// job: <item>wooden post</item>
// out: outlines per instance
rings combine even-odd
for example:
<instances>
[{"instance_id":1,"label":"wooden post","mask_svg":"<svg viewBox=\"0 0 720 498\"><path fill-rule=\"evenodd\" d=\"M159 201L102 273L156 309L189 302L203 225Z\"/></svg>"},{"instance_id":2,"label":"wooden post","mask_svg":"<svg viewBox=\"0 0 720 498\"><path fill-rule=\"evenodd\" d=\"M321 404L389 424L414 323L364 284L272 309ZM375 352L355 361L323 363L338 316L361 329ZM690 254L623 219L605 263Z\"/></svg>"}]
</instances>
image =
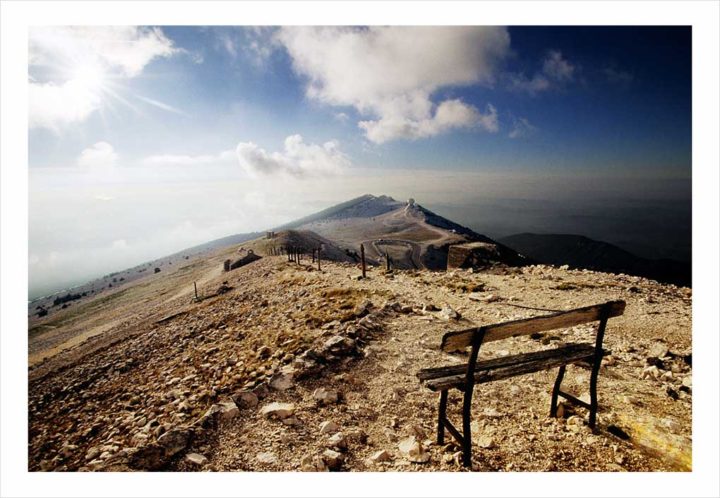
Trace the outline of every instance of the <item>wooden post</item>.
<instances>
[{"instance_id":1,"label":"wooden post","mask_svg":"<svg viewBox=\"0 0 720 498\"><path fill-rule=\"evenodd\" d=\"M312 263L315 263L316 256L315 255L315 249L312 249Z\"/></svg>"},{"instance_id":2,"label":"wooden post","mask_svg":"<svg viewBox=\"0 0 720 498\"><path fill-rule=\"evenodd\" d=\"M360 247L361 256L362 274L362 278L366 278L366 268L365 253L364 246L362 243Z\"/></svg>"},{"instance_id":3,"label":"wooden post","mask_svg":"<svg viewBox=\"0 0 720 498\"><path fill-rule=\"evenodd\" d=\"M385 254L386 258L386 270L389 271L390 269L390 260L387 250Z\"/></svg>"},{"instance_id":4,"label":"wooden post","mask_svg":"<svg viewBox=\"0 0 720 498\"><path fill-rule=\"evenodd\" d=\"M198 300L198 297L197 286L196 282L194 282L194 286L195 300Z\"/></svg>"},{"instance_id":5,"label":"wooden post","mask_svg":"<svg viewBox=\"0 0 720 498\"><path fill-rule=\"evenodd\" d=\"M320 255L321 249L322 248L318 247L317 252L317 259L318 271L321 271Z\"/></svg>"}]
</instances>

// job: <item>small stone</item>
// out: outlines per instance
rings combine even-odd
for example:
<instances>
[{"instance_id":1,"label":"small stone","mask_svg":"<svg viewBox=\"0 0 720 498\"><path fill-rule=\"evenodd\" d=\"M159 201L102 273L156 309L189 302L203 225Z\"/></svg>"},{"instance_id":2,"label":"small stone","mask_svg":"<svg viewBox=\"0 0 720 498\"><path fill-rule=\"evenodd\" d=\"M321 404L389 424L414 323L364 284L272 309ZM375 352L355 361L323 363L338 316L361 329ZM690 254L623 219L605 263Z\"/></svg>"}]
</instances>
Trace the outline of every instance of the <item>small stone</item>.
<instances>
[{"instance_id":1,"label":"small stone","mask_svg":"<svg viewBox=\"0 0 720 498\"><path fill-rule=\"evenodd\" d=\"M317 455L307 455L301 459L300 466L302 471L309 472L327 472L328 468L323 458Z\"/></svg>"},{"instance_id":2,"label":"small stone","mask_svg":"<svg viewBox=\"0 0 720 498\"><path fill-rule=\"evenodd\" d=\"M347 443L346 439L342 433L343 432L337 432L331 436L328 440L328 445L333 448L342 449L347 449Z\"/></svg>"},{"instance_id":3,"label":"small stone","mask_svg":"<svg viewBox=\"0 0 720 498\"><path fill-rule=\"evenodd\" d=\"M339 398L338 392L334 390L330 390L323 388L317 388L313 393L313 398L320 404L326 404L337 403Z\"/></svg>"},{"instance_id":4,"label":"small stone","mask_svg":"<svg viewBox=\"0 0 720 498\"><path fill-rule=\"evenodd\" d=\"M284 419L289 417L293 415L295 410L295 406L293 404L289 403L274 402L264 406L261 410L261 415L268 417L275 417L280 419Z\"/></svg>"},{"instance_id":5,"label":"small stone","mask_svg":"<svg viewBox=\"0 0 720 498\"><path fill-rule=\"evenodd\" d=\"M300 419L299 419L295 416L291 416L281 420L281 421L284 425L291 426L302 426L302 423Z\"/></svg>"},{"instance_id":6,"label":"small stone","mask_svg":"<svg viewBox=\"0 0 720 498\"><path fill-rule=\"evenodd\" d=\"M692 375L687 375L689 376L684 377L682 381L682 385L689 388L692 388Z\"/></svg>"},{"instance_id":7,"label":"small stone","mask_svg":"<svg viewBox=\"0 0 720 498\"><path fill-rule=\"evenodd\" d=\"M446 320L458 320L461 318L461 314L448 305L444 305L440 312L440 317Z\"/></svg>"},{"instance_id":8,"label":"small stone","mask_svg":"<svg viewBox=\"0 0 720 498\"><path fill-rule=\"evenodd\" d=\"M664 344L659 342L655 342L650 348L648 352L648 356L652 358L662 358L666 356L668 352L668 347Z\"/></svg>"},{"instance_id":9,"label":"small stone","mask_svg":"<svg viewBox=\"0 0 720 498\"><path fill-rule=\"evenodd\" d=\"M390 461L391 460L391 456L389 452L385 450L379 450L369 457L369 461L370 461L374 463Z\"/></svg>"},{"instance_id":10,"label":"small stone","mask_svg":"<svg viewBox=\"0 0 720 498\"><path fill-rule=\"evenodd\" d=\"M424 463L428 462L430 458L430 454L426 452L413 435L399 442L398 447L402 454L406 456L408 460L414 463Z\"/></svg>"},{"instance_id":11,"label":"small stone","mask_svg":"<svg viewBox=\"0 0 720 498\"><path fill-rule=\"evenodd\" d=\"M478 446L482 448L487 449L492 448L494 445L494 439L489 435L481 435L477 441Z\"/></svg>"},{"instance_id":12,"label":"small stone","mask_svg":"<svg viewBox=\"0 0 720 498\"><path fill-rule=\"evenodd\" d=\"M242 408L253 408L257 406L259 402L258 396L251 391L244 390L237 393L233 396L233 399L238 406Z\"/></svg>"},{"instance_id":13,"label":"small stone","mask_svg":"<svg viewBox=\"0 0 720 498\"><path fill-rule=\"evenodd\" d=\"M656 379L660 376L660 372L658 368L654 365L643 369L642 374L642 379Z\"/></svg>"},{"instance_id":14,"label":"small stone","mask_svg":"<svg viewBox=\"0 0 720 498\"><path fill-rule=\"evenodd\" d=\"M190 453L185 456L186 461L193 464L200 466L205 464L207 462L207 458L204 455L196 453Z\"/></svg>"},{"instance_id":15,"label":"small stone","mask_svg":"<svg viewBox=\"0 0 720 498\"><path fill-rule=\"evenodd\" d=\"M274 376L270 383L270 387L276 390L283 391L288 389L293 386L293 381L292 376L287 374L281 373L281 374Z\"/></svg>"},{"instance_id":16,"label":"small stone","mask_svg":"<svg viewBox=\"0 0 720 498\"><path fill-rule=\"evenodd\" d=\"M339 469L342 464L343 458L342 454L334 450L328 449L323 452L322 458L325 463L330 469L335 470Z\"/></svg>"},{"instance_id":17,"label":"small stone","mask_svg":"<svg viewBox=\"0 0 720 498\"><path fill-rule=\"evenodd\" d=\"M223 420L230 420L238 416L240 412L234 401L230 400L220 402L220 418Z\"/></svg>"},{"instance_id":18,"label":"small stone","mask_svg":"<svg viewBox=\"0 0 720 498\"><path fill-rule=\"evenodd\" d=\"M335 423L331 421L325 421L320 424L320 430L321 434L330 434L338 431L339 430L339 426Z\"/></svg>"},{"instance_id":19,"label":"small stone","mask_svg":"<svg viewBox=\"0 0 720 498\"><path fill-rule=\"evenodd\" d=\"M188 445L190 438L190 430L175 428L168 431L159 437L157 441L160 446L164 449L166 455L172 456L184 450Z\"/></svg>"},{"instance_id":20,"label":"small stone","mask_svg":"<svg viewBox=\"0 0 720 498\"><path fill-rule=\"evenodd\" d=\"M257 454L256 458L259 463L266 464L274 464L278 461L277 457L274 453L270 452L262 452Z\"/></svg>"},{"instance_id":21,"label":"small stone","mask_svg":"<svg viewBox=\"0 0 720 498\"><path fill-rule=\"evenodd\" d=\"M86 454L85 459L87 461L91 461L95 459L99 456L101 452L99 448L97 447L91 447Z\"/></svg>"}]
</instances>

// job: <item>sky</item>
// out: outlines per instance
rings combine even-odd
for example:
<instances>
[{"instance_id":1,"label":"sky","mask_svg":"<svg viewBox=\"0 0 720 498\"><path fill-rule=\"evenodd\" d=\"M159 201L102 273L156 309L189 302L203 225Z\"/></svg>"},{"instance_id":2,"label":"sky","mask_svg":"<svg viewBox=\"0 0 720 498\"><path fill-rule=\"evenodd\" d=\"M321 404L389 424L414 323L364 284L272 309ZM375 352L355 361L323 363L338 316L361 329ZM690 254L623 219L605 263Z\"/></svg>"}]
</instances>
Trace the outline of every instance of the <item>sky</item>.
<instances>
[{"instance_id":1,"label":"sky","mask_svg":"<svg viewBox=\"0 0 720 498\"><path fill-rule=\"evenodd\" d=\"M29 30L29 295L36 297L225 235L264 230L365 193L411 197L432 210L494 238L519 232L576 233L611 242L646 257L690 258L691 188L691 29L678 27L34 27Z\"/></svg>"}]
</instances>

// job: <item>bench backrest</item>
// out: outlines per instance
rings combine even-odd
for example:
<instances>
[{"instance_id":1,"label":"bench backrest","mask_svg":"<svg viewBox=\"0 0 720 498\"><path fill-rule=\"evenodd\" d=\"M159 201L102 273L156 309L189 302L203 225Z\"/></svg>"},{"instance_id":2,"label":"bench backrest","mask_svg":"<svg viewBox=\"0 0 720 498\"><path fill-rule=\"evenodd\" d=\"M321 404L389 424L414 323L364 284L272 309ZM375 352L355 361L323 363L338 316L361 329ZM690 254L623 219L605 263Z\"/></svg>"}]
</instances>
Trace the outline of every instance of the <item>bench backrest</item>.
<instances>
[{"instance_id":1,"label":"bench backrest","mask_svg":"<svg viewBox=\"0 0 720 498\"><path fill-rule=\"evenodd\" d=\"M542 316L523 319L446 333L443 337L441 347L443 351L457 351L472 345L476 335L483 335L482 343L512 337L574 326L603 319L619 316L623 314L625 307L625 301L610 301L606 303L565 311L557 312Z\"/></svg>"}]
</instances>

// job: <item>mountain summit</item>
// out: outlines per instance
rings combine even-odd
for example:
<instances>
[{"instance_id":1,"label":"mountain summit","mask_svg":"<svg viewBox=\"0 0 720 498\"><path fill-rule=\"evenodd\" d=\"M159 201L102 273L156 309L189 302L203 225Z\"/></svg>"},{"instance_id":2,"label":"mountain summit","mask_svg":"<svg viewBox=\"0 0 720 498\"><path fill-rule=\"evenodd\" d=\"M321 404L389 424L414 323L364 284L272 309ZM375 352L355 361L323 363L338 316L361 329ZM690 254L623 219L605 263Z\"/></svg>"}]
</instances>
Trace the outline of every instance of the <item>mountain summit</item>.
<instances>
[{"instance_id":1,"label":"mountain summit","mask_svg":"<svg viewBox=\"0 0 720 498\"><path fill-rule=\"evenodd\" d=\"M386 195L378 196L367 194L279 227L278 230L290 229L313 232L350 251L359 251L360 245L364 246L367 258L374 262L383 261L387 255L395 268L403 269L422 268L437 270L446 269L449 246L473 242L482 242L493 247L493 262L515 265L523 263L524 259L513 250L487 237L438 215L416 203L412 198L403 202Z\"/></svg>"}]
</instances>

